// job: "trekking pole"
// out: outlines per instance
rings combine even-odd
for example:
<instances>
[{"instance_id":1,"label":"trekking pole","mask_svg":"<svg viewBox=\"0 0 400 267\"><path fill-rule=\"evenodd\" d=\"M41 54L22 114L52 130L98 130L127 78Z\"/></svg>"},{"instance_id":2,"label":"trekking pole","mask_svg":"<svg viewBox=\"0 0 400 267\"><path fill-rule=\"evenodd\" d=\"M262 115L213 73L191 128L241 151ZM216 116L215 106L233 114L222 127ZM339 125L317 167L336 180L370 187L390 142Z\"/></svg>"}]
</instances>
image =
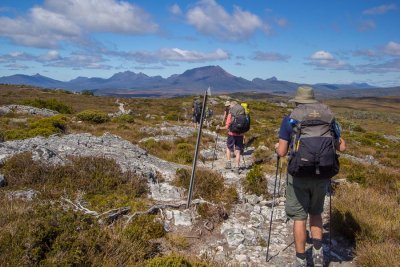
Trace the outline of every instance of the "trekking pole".
<instances>
[{"instance_id":1,"label":"trekking pole","mask_svg":"<svg viewBox=\"0 0 400 267\"><path fill-rule=\"evenodd\" d=\"M216 156L216 152L218 140L219 134L218 136L218 131L216 136L215 143L215 144L213 156L211 169L213 169L214 161Z\"/></svg>"},{"instance_id":2,"label":"trekking pole","mask_svg":"<svg viewBox=\"0 0 400 267\"><path fill-rule=\"evenodd\" d=\"M330 263L331 259L332 243L331 241L332 223L332 197L333 191L332 186L332 182L330 179L330 192L329 209L329 255L328 257Z\"/></svg>"},{"instance_id":3,"label":"trekking pole","mask_svg":"<svg viewBox=\"0 0 400 267\"><path fill-rule=\"evenodd\" d=\"M277 192L279 198L280 196L280 190L281 184L282 168L282 161L280 161L280 165L279 167L280 169L279 174L279 178L278 189Z\"/></svg>"},{"instance_id":4,"label":"trekking pole","mask_svg":"<svg viewBox=\"0 0 400 267\"><path fill-rule=\"evenodd\" d=\"M276 173L275 178L274 189L272 205L270 220L269 231L267 247L266 262L270 261L269 260L268 255L269 257L269 249L271 237L272 224L274 207L275 203L276 185L277 185L278 171L280 161L280 157L278 155L277 157Z\"/></svg>"},{"instance_id":5,"label":"trekking pole","mask_svg":"<svg viewBox=\"0 0 400 267\"><path fill-rule=\"evenodd\" d=\"M194 157L193 161L191 177L190 181L188 197L187 204L187 208L189 208L191 201L194 183L195 177L195 173L198 155L198 151L201 139L201 135L202 131L203 123L204 116L206 104L208 95L211 95L211 89L209 88L205 91L204 95L204 99L203 102L201 115L199 128L197 138Z\"/></svg>"}]
</instances>

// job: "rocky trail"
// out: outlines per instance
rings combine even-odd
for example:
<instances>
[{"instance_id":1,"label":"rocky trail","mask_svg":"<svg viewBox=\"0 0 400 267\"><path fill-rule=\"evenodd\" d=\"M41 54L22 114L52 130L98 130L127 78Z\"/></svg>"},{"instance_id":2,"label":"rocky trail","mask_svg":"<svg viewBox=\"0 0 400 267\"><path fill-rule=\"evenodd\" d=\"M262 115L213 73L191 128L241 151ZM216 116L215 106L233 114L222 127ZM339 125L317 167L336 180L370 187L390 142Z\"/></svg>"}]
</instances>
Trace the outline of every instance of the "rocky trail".
<instances>
[{"instance_id":1,"label":"rocky trail","mask_svg":"<svg viewBox=\"0 0 400 267\"><path fill-rule=\"evenodd\" d=\"M215 154L217 159L212 161L214 154L214 143L209 147L202 147L201 154L206 161L198 160L198 167L210 168L222 174L226 184L237 186L239 194L239 203L234 205L228 219L220 225L211 227L199 223L198 216L193 208L187 209L182 208L178 209L165 208L161 213L167 231L178 233L192 240L191 252L197 256L218 262L225 266L286 266L292 262L295 254L292 233L292 222L287 220L284 210L285 198L284 199L285 177L281 178L280 191L274 208L270 250L270 261L266 262L266 249L271 212L272 200L266 200L255 195L249 195L244 192L240 183L240 179L245 177L253 163L252 152L254 148L248 147L243 156L241 173L237 174L230 170L225 169L225 136L217 136L215 132L205 130L203 134L212 135L217 141ZM185 166L162 160L149 154L144 150L117 136L107 133L99 137L88 134L74 134L62 136L52 136L48 138L37 137L18 141L11 141L0 143L0 161L4 161L12 155L28 151L32 152L33 158L55 164L62 164L71 156L92 156L112 158L120 165L123 170L129 170L148 178L151 192L149 196L158 203L186 203L185 191L170 184L177 169ZM330 255L331 262L328 266L355 266L352 262L352 249L340 237L332 236L332 247L329 252L328 228L324 231L324 251L326 259ZM163 124L158 127L142 129L145 131L154 131L154 140L171 140L179 136L187 136L193 134L196 130L191 127ZM275 174L266 174L268 181L268 191L272 194L274 190ZM324 224L329 222L329 195L325 200ZM309 257L311 245L307 243ZM159 134L160 129L167 134Z\"/></svg>"}]
</instances>

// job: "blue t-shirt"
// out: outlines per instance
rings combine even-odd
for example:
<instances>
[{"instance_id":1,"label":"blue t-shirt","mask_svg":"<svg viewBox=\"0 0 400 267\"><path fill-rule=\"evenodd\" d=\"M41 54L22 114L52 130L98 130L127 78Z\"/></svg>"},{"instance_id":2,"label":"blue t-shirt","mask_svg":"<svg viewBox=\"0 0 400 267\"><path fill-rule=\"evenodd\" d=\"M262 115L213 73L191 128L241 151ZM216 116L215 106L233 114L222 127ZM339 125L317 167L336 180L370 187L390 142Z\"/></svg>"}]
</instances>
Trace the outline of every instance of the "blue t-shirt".
<instances>
[{"instance_id":1,"label":"blue t-shirt","mask_svg":"<svg viewBox=\"0 0 400 267\"><path fill-rule=\"evenodd\" d=\"M282 121L281 124L279 132L279 139L282 139L288 141L289 143L291 139L291 135L293 131L293 125L291 125L289 116L285 116Z\"/></svg>"},{"instance_id":2,"label":"blue t-shirt","mask_svg":"<svg viewBox=\"0 0 400 267\"><path fill-rule=\"evenodd\" d=\"M289 116L285 116L282 121L281 124L279 132L279 139L285 140L289 142L290 144L291 140L291 136L293 131L293 127L296 123L297 121L293 119L292 120ZM333 130L335 135L335 139L338 140L340 138L341 132L340 127L336 121L335 119L332 125L333 125Z\"/></svg>"}]
</instances>

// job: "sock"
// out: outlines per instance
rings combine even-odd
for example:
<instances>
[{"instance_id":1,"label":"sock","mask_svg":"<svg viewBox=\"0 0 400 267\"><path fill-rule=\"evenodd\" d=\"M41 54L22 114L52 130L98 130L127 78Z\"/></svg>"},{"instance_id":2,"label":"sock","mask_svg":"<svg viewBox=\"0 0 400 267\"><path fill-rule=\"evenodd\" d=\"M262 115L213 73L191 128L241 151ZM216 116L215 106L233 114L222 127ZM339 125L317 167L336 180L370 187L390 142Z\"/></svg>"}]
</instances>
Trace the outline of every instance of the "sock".
<instances>
[{"instance_id":1,"label":"sock","mask_svg":"<svg viewBox=\"0 0 400 267\"><path fill-rule=\"evenodd\" d=\"M320 239L314 239L312 240L313 244L313 247L317 250L319 250L322 246L322 240Z\"/></svg>"},{"instance_id":2,"label":"sock","mask_svg":"<svg viewBox=\"0 0 400 267\"><path fill-rule=\"evenodd\" d=\"M296 252L296 257L302 259L300 260L305 260L306 258L306 253L304 252L305 253L300 253Z\"/></svg>"}]
</instances>

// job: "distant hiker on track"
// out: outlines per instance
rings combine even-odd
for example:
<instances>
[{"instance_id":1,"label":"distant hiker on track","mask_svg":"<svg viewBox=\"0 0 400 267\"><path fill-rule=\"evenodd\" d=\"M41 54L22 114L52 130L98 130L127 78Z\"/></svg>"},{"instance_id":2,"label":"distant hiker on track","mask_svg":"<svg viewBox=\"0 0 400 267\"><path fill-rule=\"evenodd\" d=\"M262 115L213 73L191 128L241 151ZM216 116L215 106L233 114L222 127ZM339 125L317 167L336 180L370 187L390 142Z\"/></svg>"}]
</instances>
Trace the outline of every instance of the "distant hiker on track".
<instances>
[{"instance_id":1,"label":"distant hiker on track","mask_svg":"<svg viewBox=\"0 0 400 267\"><path fill-rule=\"evenodd\" d=\"M222 125L225 125L227 117L229 113L230 105L231 104L230 101L226 101L224 106L225 106L224 112Z\"/></svg>"},{"instance_id":2,"label":"distant hiker on track","mask_svg":"<svg viewBox=\"0 0 400 267\"><path fill-rule=\"evenodd\" d=\"M221 128L228 130L227 144L226 155L227 159L225 169L231 169L231 154L233 151L236 158L235 161L235 173L239 174L240 168L240 156L244 148L243 143L243 133L248 130L247 125L240 124L242 118L245 118L245 113L244 108L235 101L230 102L230 109L226 121L226 126ZM217 127L217 129L221 127Z\"/></svg>"},{"instance_id":3,"label":"distant hiker on track","mask_svg":"<svg viewBox=\"0 0 400 267\"><path fill-rule=\"evenodd\" d=\"M193 125L196 129L198 127L196 126L200 123L201 117L202 103L199 98L199 97L196 97L193 102L192 111L192 119Z\"/></svg>"},{"instance_id":4,"label":"distant hiker on track","mask_svg":"<svg viewBox=\"0 0 400 267\"><path fill-rule=\"evenodd\" d=\"M339 172L339 164L336 150L343 152L346 148L345 142L340 136L340 128L328 106L318 102L314 97L313 87L305 86L300 86L294 99L291 100L296 106L290 116L283 118L279 132L279 141L275 146L276 152L279 157L284 157L289 151L288 176L286 195L286 215L294 221L293 231L296 254L296 259L292 266L307 267L305 248L306 240L306 224L308 216L310 216L310 226L313 245L312 252L314 266L324 266L322 242L322 215L325 197L331 178Z\"/></svg>"},{"instance_id":5,"label":"distant hiker on track","mask_svg":"<svg viewBox=\"0 0 400 267\"><path fill-rule=\"evenodd\" d=\"M212 122L213 111L212 109L208 107L208 104L205 109L204 120L205 125L208 129L211 126Z\"/></svg>"}]
</instances>

